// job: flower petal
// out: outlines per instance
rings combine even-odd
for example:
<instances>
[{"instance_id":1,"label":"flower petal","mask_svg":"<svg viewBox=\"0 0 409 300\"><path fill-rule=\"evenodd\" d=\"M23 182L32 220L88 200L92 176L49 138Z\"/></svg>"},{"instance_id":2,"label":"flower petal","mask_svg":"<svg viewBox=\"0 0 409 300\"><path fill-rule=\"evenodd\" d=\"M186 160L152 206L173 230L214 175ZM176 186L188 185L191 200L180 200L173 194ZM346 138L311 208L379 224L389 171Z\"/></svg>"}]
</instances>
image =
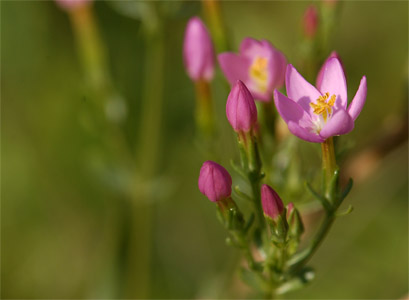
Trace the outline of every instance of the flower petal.
<instances>
[{"instance_id":1,"label":"flower petal","mask_svg":"<svg viewBox=\"0 0 409 300\"><path fill-rule=\"evenodd\" d=\"M269 84L268 84L271 89L272 90L276 88L280 88L284 83L286 68L287 62L286 58L283 53L282 53L278 50L274 48L273 47L272 51L268 66L270 76L269 77Z\"/></svg>"},{"instance_id":2,"label":"flower petal","mask_svg":"<svg viewBox=\"0 0 409 300\"><path fill-rule=\"evenodd\" d=\"M268 57L271 51L272 46L269 42L265 40L259 41L255 39L247 37L247 38L243 39L240 46L240 54L249 58L253 59L257 56L266 57Z\"/></svg>"},{"instance_id":3,"label":"flower petal","mask_svg":"<svg viewBox=\"0 0 409 300\"><path fill-rule=\"evenodd\" d=\"M342 109L341 109L335 113L334 114L323 127L320 133L320 136L325 139L326 139L332 136L342 135L350 132L354 127L354 121L346 111Z\"/></svg>"},{"instance_id":4,"label":"flower petal","mask_svg":"<svg viewBox=\"0 0 409 300\"><path fill-rule=\"evenodd\" d=\"M336 51L332 51L329 56L324 63L319 72L317 76L316 82L316 86L318 90L321 90L322 78L323 78L324 68L328 60L334 57L336 57L340 62L343 67L342 61L339 56L337 52Z\"/></svg>"},{"instance_id":5,"label":"flower petal","mask_svg":"<svg viewBox=\"0 0 409 300\"><path fill-rule=\"evenodd\" d=\"M238 79L244 82L248 81L248 70L250 66L250 60L245 57L233 53L227 52L218 55L218 60L221 68L224 74L231 85L235 84Z\"/></svg>"},{"instance_id":6,"label":"flower petal","mask_svg":"<svg viewBox=\"0 0 409 300\"><path fill-rule=\"evenodd\" d=\"M321 93L312 85L305 80L291 64L288 64L286 72L286 88L288 97L296 102L311 116L313 112L313 110L310 105L311 102L315 102L316 99L321 96Z\"/></svg>"},{"instance_id":7,"label":"flower petal","mask_svg":"<svg viewBox=\"0 0 409 300\"><path fill-rule=\"evenodd\" d=\"M367 85L366 78L364 75L360 83L358 90L356 93L347 110L349 114L354 121L356 120L362 109L366 100L367 92Z\"/></svg>"},{"instance_id":8,"label":"flower petal","mask_svg":"<svg viewBox=\"0 0 409 300\"><path fill-rule=\"evenodd\" d=\"M335 94L337 97L334 106L334 110L342 109L345 110L347 105L347 90L346 81L344 73L342 66L340 62L336 57L332 57L327 60L322 68L323 72L322 74L322 78L319 89L322 94L324 94L327 92L331 95Z\"/></svg>"},{"instance_id":9,"label":"flower petal","mask_svg":"<svg viewBox=\"0 0 409 300\"><path fill-rule=\"evenodd\" d=\"M313 131L314 127L310 117L306 111L297 103L283 95L275 89L274 94L274 99L276 107L280 115L284 120L287 124L289 129L293 134L302 139L311 142L321 142L324 140Z\"/></svg>"}]
</instances>

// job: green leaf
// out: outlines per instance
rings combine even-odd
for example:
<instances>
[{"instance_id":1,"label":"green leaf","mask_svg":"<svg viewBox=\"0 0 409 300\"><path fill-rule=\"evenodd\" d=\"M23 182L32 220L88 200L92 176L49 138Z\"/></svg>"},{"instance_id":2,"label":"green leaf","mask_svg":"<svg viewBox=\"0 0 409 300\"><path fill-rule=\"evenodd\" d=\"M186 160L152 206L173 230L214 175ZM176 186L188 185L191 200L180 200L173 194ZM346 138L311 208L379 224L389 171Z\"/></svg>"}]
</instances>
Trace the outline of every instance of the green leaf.
<instances>
[{"instance_id":1,"label":"green leaf","mask_svg":"<svg viewBox=\"0 0 409 300\"><path fill-rule=\"evenodd\" d=\"M267 281L263 278L261 274L257 273L254 272L244 268L240 268L240 276L243 281L248 285L254 289L260 292L266 292L269 290L269 286Z\"/></svg>"},{"instance_id":2,"label":"green leaf","mask_svg":"<svg viewBox=\"0 0 409 300\"><path fill-rule=\"evenodd\" d=\"M253 202L252 198L248 195L240 190L240 188L237 184L234 188L234 190L237 194L240 197L248 201Z\"/></svg>"},{"instance_id":3,"label":"green leaf","mask_svg":"<svg viewBox=\"0 0 409 300\"><path fill-rule=\"evenodd\" d=\"M246 180L247 180L247 176L239 166L232 160L230 160L230 163L234 171L240 175L240 176Z\"/></svg>"},{"instance_id":4,"label":"green leaf","mask_svg":"<svg viewBox=\"0 0 409 300\"><path fill-rule=\"evenodd\" d=\"M311 185L307 182L305 183L307 188L310 192L316 199L320 201L326 211L330 211L331 209L331 205L325 197L314 190Z\"/></svg>"},{"instance_id":5,"label":"green leaf","mask_svg":"<svg viewBox=\"0 0 409 300\"><path fill-rule=\"evenodd\" d=\"M336 213L336 217L346 216L347 215L351 213L354 209L352 205L349 205L346 211L338 213Z\"/></svg>"},{"instance_id":6,"label":"green leaf","mask_svg":"<svg viewBox=\"0 0 409 300\"><path fill-rule=\"evenodd\" d=\"M351 177L348 181L347 185L346 186L343 190L341 196L341 201L346 198L346 197L349 193L352 188L353 184L353 181Z\"/></svg>"}]
</instances>

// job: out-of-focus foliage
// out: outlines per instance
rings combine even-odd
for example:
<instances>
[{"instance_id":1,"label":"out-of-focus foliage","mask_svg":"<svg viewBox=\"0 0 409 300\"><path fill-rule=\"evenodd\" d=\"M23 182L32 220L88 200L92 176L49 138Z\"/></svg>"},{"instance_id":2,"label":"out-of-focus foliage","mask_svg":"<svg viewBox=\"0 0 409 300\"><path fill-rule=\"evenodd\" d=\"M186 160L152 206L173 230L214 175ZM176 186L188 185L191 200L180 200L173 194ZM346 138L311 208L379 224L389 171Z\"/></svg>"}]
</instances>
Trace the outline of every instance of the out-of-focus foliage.
<instances>
[{"instance_id":1,"label":"out-of-focus foliage","mask_svg":"<svg viewBox=\"0 0 409 300\"><path fill-rule=\"evenodd\" d=\"M94 96L86 82L67 14L50 1L2 1L1 6L1 172L1 298L123 298L126 286L124 254L128 246L125 236L130 229L129 219L138 217L138 202L133 215L129 215L127 194L117 190L126 175L116 170L116 165L100 168L106 154L99 148L99 137L107 133L90 134L84 113ZM139 248L147 248L150 254L149 290L151 298L189 298L244 297L247 290L238 282L235 267L237 253L224 244L225 233L215 218L214 208L197 190L197 178L201 164L205 160L194 141L194 89L183 68L182 47L184 27L189 17L200 13L200 2L186 2L175 6L163 4L160 9L164 16L164 75L160 144L156 159L157 173L153 179L138 175L134 186L150 185L154 193L151 236L149 245L140 240ZM384 156L371 174L355 185L347 201L356 208L352 214L339 219L312 262L317 271L315 280L307 288L288 296L295 298L362 298L379 299L404 297L408 290L408 149L406 141ZM408 17L408 2L360 2L344 1L333 39L333 48L343 58L351 100L363 74L368 80L367 102L352 133L339 139L351 145L350 156L367 146L386 128L391 126L407 113ZM135 140L140 131L145 64L149 64L141 20L124 14L112 4L98 0L93 7L103 43L107 49L109 68L115 87L126 100L129 116L121 127L131 148L141 147ZM301 21L307 2L226 2L221 3L232 49L236 50L243 37L266 38L286 54L290 63L298 64L301 33ZM228 167L231 156L237 157L233 136L224 114L227 90L219 70L213 88L220 137L218 162ZM301 153L309 153L305 168L320 164L315 144L300 143Z\"/></svg>"}]
</instances>

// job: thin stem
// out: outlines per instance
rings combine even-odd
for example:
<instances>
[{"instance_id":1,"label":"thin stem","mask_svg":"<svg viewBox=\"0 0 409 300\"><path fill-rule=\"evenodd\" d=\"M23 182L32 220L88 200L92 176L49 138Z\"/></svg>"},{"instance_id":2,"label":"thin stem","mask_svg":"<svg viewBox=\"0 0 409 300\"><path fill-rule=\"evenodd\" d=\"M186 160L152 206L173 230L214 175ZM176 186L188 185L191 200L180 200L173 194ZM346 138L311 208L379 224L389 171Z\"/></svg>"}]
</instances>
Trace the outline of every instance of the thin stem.
<instances>
[{"instance_id":1,"label":"thin stem","mask_svg":"<svg viewBox=\"0 0 409 300\"><path fill-rule=\"evenodd\" d=\"M206 18L209 23L209 25L214 41L215 41L216 49L218 53L227 51L229 50L227 37L225 28L223 20L220 6L220 2L217 0L202 0L202 5Z\"/></svg>"},{"instance_id":2,"label":"thin stem","mask_svg":"<svg viewBox=\"0 0 409 300\"><path fill-rule=\"evenodd\" d=\"M322 143L321 142L322 156L322 161L323 169L325 173L325 193L328 198L329 189L329 186L332 179L337 168L335 157L334 145L332 136L330 137Z\"/></svg>"},{"instance_id":3,"label":"thin stem","mask_svg":"<svg viewBox=\"0 0 409 300\"><path fill-rule=\"evenodd\" d=\"M137 154L138 169L134 170L150 184L157 171L160 136L163 95L163 80L164 48L162 32L159 27L156 31L146 31L146 43L145 74L143 94L143 103L139 136L136 150ZM150 294L152 243L153 220L154 209L152 199L152 195L148 193L146 194L135 194L134 198L132 228L129 246L129 252L128 271L126 295L127 298L149 298Z\"/></svg>"},{"instance_id":4,"label":"thin stem","mask_svg":"<svg viewBox=\"0 0 409 300\"><path fill-rule=\"evenodd\" d=\"M289 259L288 264L291 268L291 273L295 273L301 269L309 260L314 254L325 238L335 219L335 215L333 211L329 213L327 213L325 218L313 240L311 242L309 247L302 252L295 256L290 260Z\"/></svg>"},{"instance_id":5,"label":"thin stem","mask_svg":"<svg viewBox=\"0 0 409 300\"><path fill-rule=\"evenodd\" d=\"M213 111L211 91L209 82L204 80L199 80L195 82L196 98L196 119L197 125L201 133L207 138L211 137L214 131Z\"/></svg>"}]
</instances>

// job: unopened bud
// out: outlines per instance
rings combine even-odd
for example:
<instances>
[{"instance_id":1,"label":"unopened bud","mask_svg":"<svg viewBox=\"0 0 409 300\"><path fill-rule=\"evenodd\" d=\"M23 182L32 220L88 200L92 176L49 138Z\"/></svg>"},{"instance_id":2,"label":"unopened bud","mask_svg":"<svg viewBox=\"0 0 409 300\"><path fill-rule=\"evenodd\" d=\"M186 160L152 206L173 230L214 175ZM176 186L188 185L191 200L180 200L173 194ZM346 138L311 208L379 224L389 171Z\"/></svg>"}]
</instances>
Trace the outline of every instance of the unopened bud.
<instances>
[{"instance_id":1,"label":"unopened bud","mask_svg":"<svg viewBox=\"0 0 409 300\"><path fill-rule=\"evenodd\" d=\"M214 50L211 38L206 28L201 19L197 17L192 17L189 21L186 27L184 42L183 52L185 67L190 78L194 81L202 80L209 81L213 78L214 72Z\"/></svg>"},{"instance_id":2,"label":"unopened bud","mask_svg":"<svg viewBox=\"0 0 409 300\"><path fill-rule=\"evenodd\" d=\"M205 161L200 170L199 178L198 182L198 186L201 193L208 197L209 201L216 202L228 198L231 194L231 190L232 180L230 175L226 169L220 165L212 161Z\"/></svg>"},{"instance_id":3,"label":"unopened bud","mask_svg":"<svg viewBox=\"0 0 409 300\"><path fill-rule=\"evenodd\" d=\"M289 232L291 236L299 238L302 234L304 232L304 228L302 220L299 211L294 207L293 207L290 212L289 214L287 210L287 218L289 226Z\"/></svg>"},{"instance_id":4,"label":"unopened bud","mask_svg":"<svg viewBox=\"0 0 409 300\"><path fill-rule=\"evenodd\" d=\"M257 120L257 111L254 99L250 92L247 88L242 81L238 80L233 87L228 97L226 105L226 115L229 122L233 128L237 133L245 133L249 132L256 126Z\"/></svg>"},{"instance_id":5,"label":"unopened bud","mask_svg":"<svg viewBox=\"0 0 409 300\"><path fill-rule=\"evenodd\" d=\"M284 206L282 201L278 194L269 186L265 184L261 186L261 195L262 207L265 215L269 217L274 220L275 220L282 214L284 210Z\"/></svg>"},{"instance_id":6,"label":"unopened bud","mask_svg":"<svg viewBox=\"0 0 409 300\"><path fill-rule=\"evenodd\" d=\"M316 34L318 26L319 20L318 12L316 7L314 5L310 5L304 13L303 22L304 33L306 37L310 38L314 38Z\"/></svg>"}]
</instances>

